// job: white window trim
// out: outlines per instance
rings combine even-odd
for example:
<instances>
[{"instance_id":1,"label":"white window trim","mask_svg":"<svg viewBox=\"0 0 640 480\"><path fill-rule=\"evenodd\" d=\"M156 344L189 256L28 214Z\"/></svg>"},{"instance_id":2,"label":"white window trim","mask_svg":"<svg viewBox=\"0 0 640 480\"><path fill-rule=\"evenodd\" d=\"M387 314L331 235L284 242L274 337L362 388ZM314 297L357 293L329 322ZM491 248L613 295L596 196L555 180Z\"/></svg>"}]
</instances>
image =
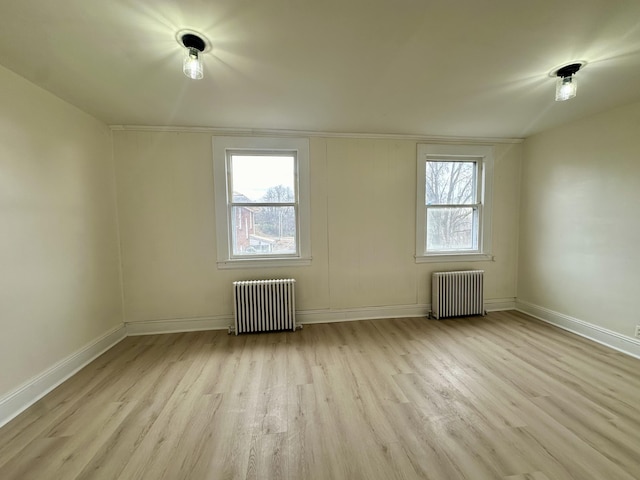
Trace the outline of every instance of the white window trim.
<instances>
[{"instance_id":1,"label":"white window trim","mask_svg":"<svg viewBox=\"0 0 640 480\"><path fill-rule=\"evenodd\" d=\"M492 207L493 183L494 147L481 145L457 145L417 144L417 186L416 209L416 263L490 261L494 259L491 253L492 241ZM480 201L481 205L478 238L478 252L467 253L463 252L431 253L425 253L426 237L426 208L425 203L426 187L425 183L426 171L426 161L430 159L447 161L447 157L458 159L468 157L473 160L481 161L482 188Z\"/></svg>"},{"instance_id":2,"label":"white window trim","mask_svg":"<svg viewBox=\"0 0 640 480\"><path fill-rule=\"evenodd\" d=\"M213 150L213 163L216 227L217 251L217 264L220 269L291 266L298 265L302 266L311 264L311 234L309 172L309 138L287 137L278 138L270 137L248 137L214 136L212 140ZM227 151L233 150L255 151L259 152L296 151L297 159L298 215L298 255L290 255L249 258L233 258L231 252L230 229L231 221L228 200L228 191Z\"/></svg>"}]
</instances>

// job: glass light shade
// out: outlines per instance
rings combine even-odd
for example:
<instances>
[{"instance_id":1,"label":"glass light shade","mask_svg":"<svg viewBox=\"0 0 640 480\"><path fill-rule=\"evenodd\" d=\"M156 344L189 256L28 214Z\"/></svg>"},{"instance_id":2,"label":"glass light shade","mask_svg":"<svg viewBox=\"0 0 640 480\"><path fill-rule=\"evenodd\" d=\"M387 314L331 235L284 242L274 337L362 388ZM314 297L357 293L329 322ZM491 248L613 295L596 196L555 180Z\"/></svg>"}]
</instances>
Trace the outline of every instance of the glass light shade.
<instances>
[{"instance_id":1,"label":"glass light shade","mask_svg":"<svg viewBox=\"0 0 640 480\"><path fill-rule=\"evenodd\" d=\"M563 77L558 77L556 85L556 92L555 101L563 101L568 100L576 96L577 89L577 85L574 75Z\"/></svg>"},{"instance_id":2,"label":"glass light shade","mask_svg":"<svg viewBox=\"0 0 640 480\"><path fill-rule=\"evenodd\" d=\"M187 48L183 64L183 71L186 76L192 79L197 80L203 78L203 66L201 61L199 58L199 51L194 48Z\"/></svg>"}]
</instances>

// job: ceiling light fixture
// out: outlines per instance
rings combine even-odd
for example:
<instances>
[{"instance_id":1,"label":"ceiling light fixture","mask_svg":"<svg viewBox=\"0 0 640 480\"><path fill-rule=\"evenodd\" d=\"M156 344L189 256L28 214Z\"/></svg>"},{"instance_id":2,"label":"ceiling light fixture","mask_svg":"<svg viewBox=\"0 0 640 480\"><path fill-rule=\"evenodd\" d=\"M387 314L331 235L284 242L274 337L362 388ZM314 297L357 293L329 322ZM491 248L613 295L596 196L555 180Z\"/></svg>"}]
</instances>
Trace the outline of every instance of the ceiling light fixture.
<instances>
[{"instance_id":1,"label":"ceiling light fixture","mask_svg":"<svg viewBox=\"0 0 640 480\"><path fill-rule=\"evenodd\" d=\"M198 35L191 33L186 33L180 36L180 41L185 48L185 55L183 63L183 73L188 77L195 80L203 79L203 66L200 54L205 51L206 44L204 40Z\"/></svg>"},{"instance_id":2,"label":"ceiling light fixture","mask_svg":"<svg viewBox=\"0 0 640 480\"><path fill-rule=\"evenodd\" d=\"M555 101L564 101L575 97L577 92L577 83L574 76L587 62L574 62L555 69L549 74L552 76L557 77L556 84L556 88Z\"/></svg>"}]
</instances>

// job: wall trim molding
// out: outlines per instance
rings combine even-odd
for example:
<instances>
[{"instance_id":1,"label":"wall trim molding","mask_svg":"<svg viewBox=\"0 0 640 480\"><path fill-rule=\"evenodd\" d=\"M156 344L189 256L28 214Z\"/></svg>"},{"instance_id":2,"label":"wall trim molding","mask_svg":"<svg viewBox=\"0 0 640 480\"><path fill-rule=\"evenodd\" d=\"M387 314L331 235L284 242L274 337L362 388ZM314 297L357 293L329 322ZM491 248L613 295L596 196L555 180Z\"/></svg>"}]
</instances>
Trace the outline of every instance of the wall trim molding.
<instances>
[{"instance_id":1,"label":"wall trim molding","mask_svg":"<svg viewBox=\"0 0 640 480\"><path fill-rule=\"evenodd\" d=\"M397 305L339 309L324 309L296 311L296 320L298 324L330 323L351 321L396 318L426 317L431 309L431 304L413 304L411 305ZM213 330L227 330L234 322L233 315L218 315L215 316L166 319L126 322L127 336L133 336ZM506 298L485 300L485 310L490 311L515 310L515 297Z\"/></svg>"},{"instance_id":2,"label":"wall trim molding","mask_svg":"<svg viewBox=\"0 0 640 480\"><path fill-rule=\"evenodd\" d=\"M396 318L427 317L431 309L431 304L415 304L411 305L403 305L385 306L367 307L347 309L329 309L300 311L296 312L297 323L306 324L343 322L347 321L370 320ZM511 310L515 309L515 297L508 297L510 298L490 299L485 300L485 311L494 311Z\"/></svg>"},{"instance_id":3,"label":"wall trim molding","mask_svg":"<svg viewBox=\"0 0 640 480\"><path fill-rule=\"evenodd\" d=\"M66 357L0 398L0 428L14 418L98 357L124 339L127 335L123 324L113 328L70 355Z\"/></svg>"},{"instance_id":4,"label":"wall trim molding","mask_svg":"<svg viewBox=\"0 0 640 480\"><path fill-rule=\"evenodd\" d=\"M272 136L285 137L290 136L301 137L318 137L341 138L407 140L435 143L496 144L515 144L522 143L524 139L520 138L464 137L409 134L356 133L276 129L207 127L168 126L120 125L110 125L109 128L113 131L165 132L207 133L214 135L257 136Z\"/></svg>"},{"instance_id":5,"label":"wall trim molding","mask_svg":"<svg viewBox=\"0 0 640 480\"><path fill-rule=\"evenodd\" d=\"M633 338L570 316L521 300L516 299L516 310L531 316L540 320L576 334L633 357L640 359L640 341Z\"/></svg>"},{"instance_id":6,"label":"wall trim molding","mask_svg":"<svg viewBox=\"0 0 640 480\"><path fill-rule=\"evenodd\" d=\"M125 322L127 336L154 335L154 334L175 333L211 330L227 330L229 326L233 324L234 320L233 315L220 315L216 316L181 318Z\"/></svg>"},{"instance_id":7,"label":"wall trim molding","mask_svg":"<svg viewBox=\"0 0 640 480\"><path fill-rule=\"evenodd\" d=\"M508 298L489 299L485 301L485 310L488 312L497 311L516 310L516 297L506 297Z\"/></svg>"},{"instance_id":8,"label":"wall trim molding","mask_svg":"<svg viewBox=\"0 0 640 480\"><path fill-rule=\"evenodd\" d=\"M341 309L326 309L299 311L296 312L296 322L302 324L329 323L364 320L369 320L395 318L403 318L427 316L430 310L430 304L416 304L410 305L381 306Z\"/></svg>"}]
</instances>

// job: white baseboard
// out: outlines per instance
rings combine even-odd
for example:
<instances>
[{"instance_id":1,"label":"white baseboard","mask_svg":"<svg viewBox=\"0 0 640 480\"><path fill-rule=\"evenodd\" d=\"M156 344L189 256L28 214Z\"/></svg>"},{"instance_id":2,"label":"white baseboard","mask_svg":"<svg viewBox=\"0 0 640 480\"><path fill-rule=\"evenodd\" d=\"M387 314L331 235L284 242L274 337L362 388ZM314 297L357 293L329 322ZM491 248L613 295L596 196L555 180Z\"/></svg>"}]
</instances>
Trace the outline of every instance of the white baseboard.
<instances>
[{"instance_id":1,"label":"white baseboard","mask_svg":"<svg viewBox=\"0 0 640 480\"><path fill-rule=\"evenodd\" d=\"M296 322L302 324L327 323L388 318L402 318L427 316L430 310L430 305L425 304L423 305L406 305L367 307L349 309L328 309L300 311L296 312Z\"/></svg>"},{"instance_id":2,"label":"white baseboard","mask_svg":"<svg viewBox=\"0 0 640 480\"><path fill-rule=\"evenodd\" d=\"M365 307L353 309L335 309L304 311L296 312L297 321L302 324L325 323L363 320L393 318L426 317L431 310L431 304L416 304L414 305L406 305ZM490 311L512 310L515 309L515 298L509 297L510 298L492 299L485 300L485 310Z\"/></svg>"},{"instance_id":3,"label":"white baseboard","mask_svg":"<svg viewBox=\"0 0 640 480\"><path fill-rule=\"evenodd\" d=\"M431 309L431 304L416 304L410 305L379 306L344 309L328 309L297 311L295 316L298 324L327 323L375 319L421 317L427 316ZM208 317L185 318L139 321L126 323L127 335L132 336L212 330L227 330L234 322L233 315L219 315ZM511 310L515 309L515 297L500 299L490 299L485 301L485 310L490 311Z\"/></svg>"},{"instance_id":4,"label":"white baseboard","mask_svg":"<svg viewBox=\"0 0 640 480\"><path fill-rule=\"evenodd\" d=\"M372 319L427 316L429 309L429 305L413 305L409 306L395 306L369 307L357 309L323 310L296 311L296 321L300 324L325 323ZM220 316L139 321L126 323L127 335L132 336L210 330L227 330L235 321L232 315L220 315Z\"/></svg>"},{"instance_id":5,"label":"white baseboard","mask_svg":"<svg viewBox=\"0 0 640 480\"><path fill-rule=\"evenodd\" d=\"M174 333L209 330L225 330L234 323L234 319L232 315L219 315L219 316L187 318L153 320L130 322L125 323L128 336L150 335L155 334Z\"/></svg>"},{"instance_id":6,"label":"white baseboard","mask_svg":"<svg viewBox=\"0 0 640 480\"><path fill-rule=\"evenodd\" d=\"M521 300L516 300L516 310L558 327L576 334L621 352L640 359L640 341L633 338L567 315Z\"/></svg>"},{"instance_id":7,"label":"white baseboard","mask_svg":"<svg viewBox=\"0 0 640 480\"><path fill-rule=\"evenodd\" d=\"M96 358L114 346L126 337L126 329L121 325L112 329L79 350L65 358L38 375L34 377L19 387L0 398L0 427L5 424L62 383Z\"/></svg>"},{"instance_id":8,"label":"white baseboard","mask_svg":"<svg viewBox=\"0 0 640 480\"><path fill-rule=\"evenodd\" d=\"M485 300L485 310L489 312L496 311L514 310L516 307L516 301L515 297L507 297L509 298L489 299Z\"/></svg>"}]
</instances>

